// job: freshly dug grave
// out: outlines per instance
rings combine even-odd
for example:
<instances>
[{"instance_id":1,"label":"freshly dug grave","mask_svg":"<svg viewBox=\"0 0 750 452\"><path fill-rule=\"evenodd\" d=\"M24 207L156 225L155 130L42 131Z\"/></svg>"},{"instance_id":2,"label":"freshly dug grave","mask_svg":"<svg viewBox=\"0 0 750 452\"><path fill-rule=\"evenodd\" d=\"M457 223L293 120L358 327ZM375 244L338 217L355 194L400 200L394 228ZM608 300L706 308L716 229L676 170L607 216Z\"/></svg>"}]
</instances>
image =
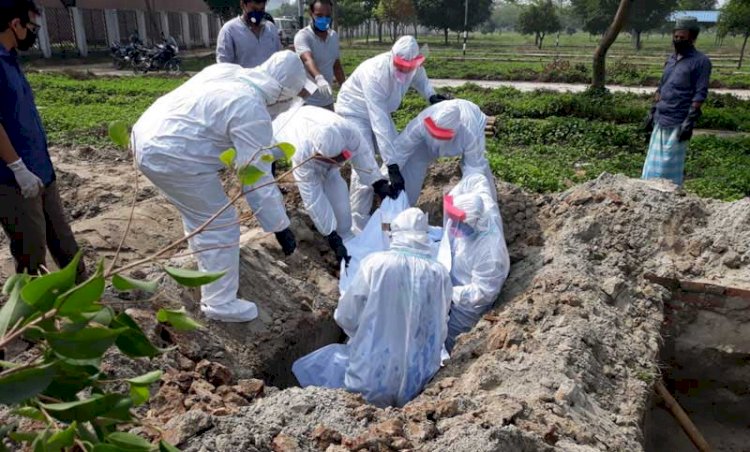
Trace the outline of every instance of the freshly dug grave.
<instances>
[{"instance_id":1,"label":"freshly dug grave","mask_svg":"<svg viewBox=\"0 0 750 452\"><path fill-rule=\"evenodd\" d=\"M531 195L511 185L497 184L513 268L497 305L471 332L461 337L452 357L421 395L403 408L375 409L356 395L339 390L297 388L289 367L295 359L325 344L340 341L341 335L331 318L338 294L332 255L298 205L298 195L291 189L287 197L300 247L296 254L285 259L272 236L250 228L243 236L240 295L259 303L260 319L240 326L205 321L197 308L198 293L165 282L159 296L145 304L145 297L112 297L111 301L127 303L138 322L162 345L176 345L177 349L156 360L133 362L113 353L107 361L110 374L129 377L157 367L167 371L160 387L143 413L152 423L163 426L166 438L186 450L499 450L642 450L646 441L644 426L652 401L652 384L658 379L665 307L672 304L672 291L644 277L649 274L672 279L747 282L750 259L750 200L723 203L686 196L661 183L649 183L605 174L598 179L555 195ZM131 243L131 258L143 253L143 243L158 247L181 234L181 224L171 208L159 196L145 200L139 208L166 210L150 225L140 216L135 220L140 234ZM435 225L441 221L443 189L457 182L459 173L455 161L438 164L430 173L420 203ZM185 304L208 329L189 334L177 334L152 322L155 307ZM195 265L189 257L175 260L176 265ZM95 217L74 221L74 229L80 228ZM112 208L127 210L127 198ZM154 438L156 431L141 430ZM107 234L117 239L117 229Z\"/></svg>"}]
</instances>

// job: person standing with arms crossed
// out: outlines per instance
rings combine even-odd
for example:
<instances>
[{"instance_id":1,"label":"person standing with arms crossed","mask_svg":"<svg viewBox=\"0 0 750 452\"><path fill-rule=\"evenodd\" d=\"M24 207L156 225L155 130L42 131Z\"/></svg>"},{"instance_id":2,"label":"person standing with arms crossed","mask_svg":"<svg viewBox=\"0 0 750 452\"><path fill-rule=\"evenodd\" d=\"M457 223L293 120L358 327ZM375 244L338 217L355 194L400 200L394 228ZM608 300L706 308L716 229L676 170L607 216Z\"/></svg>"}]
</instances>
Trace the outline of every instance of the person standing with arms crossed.
<instances>
[{"instance_id":1,"label":"person standing with arms crossed","mask_svg":"<svg viewBox=\"0 0 750 452\"><path fill-rule=\"evenodd\" d=\"M217 42L216 57L217 63L228 63L237 64L248 69L256 67L262 64L276 52L283 50L276 25L269 21L265 12L266 0L240 0L240 5L242 9L242 14L224 24L219 33Z\"/></svg>"},{"instance_id":2,"label":"person standing with arms crossed","mask_svg":"<svg viewBox=\"0 0 750 452\"><path fill-rule=\"evenodd\" d=\"M311 25L297 32L294 39L295 50L302 60L309 75L314 78L319 90L306 100L306 104L325 108L334 111L334 100L331 84L334 78L340 87L346 79L340 60L340 47L338 34L330 28L331 24L332 6L331 0L312 0L309 6L309 11L311 19Z\"/></svg>"}]
</instances>

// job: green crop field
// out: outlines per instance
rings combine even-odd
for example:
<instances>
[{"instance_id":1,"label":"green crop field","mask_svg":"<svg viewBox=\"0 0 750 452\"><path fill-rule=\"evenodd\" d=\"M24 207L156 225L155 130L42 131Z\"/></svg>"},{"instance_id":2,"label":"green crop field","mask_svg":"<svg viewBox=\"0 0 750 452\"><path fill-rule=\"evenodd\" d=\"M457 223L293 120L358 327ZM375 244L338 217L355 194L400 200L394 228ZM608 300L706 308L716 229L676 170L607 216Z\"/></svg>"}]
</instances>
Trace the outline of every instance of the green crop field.
<instances>
[{"instance_id":1,"label":"green crop field","mask_svg":"<svg viewBox=\"0 0 750 452\"><path fill-rule=\"evenodd\" d=\"M497 116L500 124L498 136L487 141L488 156L494 171L499 178L538 192L556 191L597 176L604 171L638 177L645 157L647 137L639 127L649 105L648 97L629 94L618 94L596 97L586 94L555 93L549 92L524 93L508 88L491 90L467 85L452 91L455 96L468 99L480 105L487 114ZM62 74L29 74L51 144L67 146L89 145L98 148L107 146L106 125L109 121L122 120L132 124L155 99L179 85L185 79L156 77L76 78ZM687 162L687 189L700 195L728 200L741 198L750 192L750 134L739 134L728 137L702 135L693 139ZM738 132L750 132L750 102L727 96L711 95L698 127ZM425 102L414 94L409 94L400 109L393 115L400 129L425 106Z\"/></svg>"}]
</instances>

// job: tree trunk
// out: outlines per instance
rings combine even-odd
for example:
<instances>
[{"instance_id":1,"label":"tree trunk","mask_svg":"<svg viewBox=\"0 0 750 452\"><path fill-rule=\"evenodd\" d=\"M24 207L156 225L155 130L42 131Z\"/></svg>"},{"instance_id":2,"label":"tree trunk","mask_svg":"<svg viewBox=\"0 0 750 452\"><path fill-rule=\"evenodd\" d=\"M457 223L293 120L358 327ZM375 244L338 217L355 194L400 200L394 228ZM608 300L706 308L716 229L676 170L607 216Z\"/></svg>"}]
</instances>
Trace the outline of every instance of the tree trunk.
<instances>
[{"instance_id":1,"label":"tree trunk","mask_svg":"<svg viewBox=\"0 0 750 452\"><path fill-rule=\"evenodd\" d=\"M444 30L445 44L447 47L448 43L448 37L449 31L448 33L448 28L445 28Z\"/></svg>"},{"instance_id":2,"label":"tree trunk","mask_svg":"<svg viewBox=\"0 0 750 452\"><path fill-rule=\"evenodd\" d=\"M744 38L743 44L741 50L740 56L738 64L738 69L740 69L742 65L747 42L749 37L750 37L750 33L745 33Z\"/></svg>"},{"instance_id":3,"label":"tree trunk","mask_svg":"<svg viewBox=\"0 0 750 452\"><path fill-rule=\"evenodd\" d=\"M418 24L415 22L413 22L414 36L415 39L419 38L418 37Z\"/></svg>"},{"instance_id":4,"label":"tree trunk","mask_svg":"<svg viewBox=\"0 0 750 452\"><path fill-rule=\"evenodd\" d=\"M535 47L539 48L539 33L537 32L535 32Z\"/></svg>"},{"instance_id":5,"label":"tree trunk","mask_svg":"<svg viewBox=\"0 0 750 452\"><path fill-rule=\"evenodd\" d=\"M628 11L634 0L620 0L619 6L612 23L603 36L593 56L593 75L591 89L601 90L605 90L606 68L606 55L609 49L616 39L627 18Z\"/></svg>"},{"instance_id":6,"label":"tree trunk","mask_svg":"<svg viewBox=\"0 0 750 452\"><path fill-rule=\"evenodd\" d=\"M634 47L635 47L636 51L640 51L642 48L641 36L642 32L634 29L631 33L632 33Z\"/></svg>"},{"instance_id":7,"label":"tree trunk","mask_svg":"<svg viewBox=\"0 0 750 452\"><path fill-rule=\"evenodd\" d=\"M366 39L366 44L370 45L369 44L370 28L371 23L369 19L366 22L366 33L365 31Z\"/></svg>"},{"instance_id":8,"label":"tree trunk","mask_svg":"<svg viewBox=\"0 0 750 452\"><path fill-rule=\"evenodd\" d=\"M538 47L541 51L543 45L543 41L545 37L545 35L544 33L540 33L539 36L539 43Z\"/></svg>"},{"instance_id":9,"label":"tree trunk","mask_svg":"<svg viewBox=\"0 0 750 452\"><path fill-rule=\"evenodd\" d=\"M383 26L382 22L379 21L377 22L378 26L378 42L381 43L382 43L382 30Z\"/></svg>"}]
</instances>

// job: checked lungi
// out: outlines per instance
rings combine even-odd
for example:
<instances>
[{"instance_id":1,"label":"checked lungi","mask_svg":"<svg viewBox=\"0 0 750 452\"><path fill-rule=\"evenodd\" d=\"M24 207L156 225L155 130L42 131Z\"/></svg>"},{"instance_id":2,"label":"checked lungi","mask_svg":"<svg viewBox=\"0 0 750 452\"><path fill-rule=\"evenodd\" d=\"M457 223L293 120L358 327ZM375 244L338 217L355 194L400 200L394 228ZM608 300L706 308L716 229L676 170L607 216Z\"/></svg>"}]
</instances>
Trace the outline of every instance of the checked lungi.
<instances>
[{"instance_id":1,"label":"checked lungi","mask_svg":"<svg viewBox=\"0 0 750 452\"><path fill-rule=\"evenodd\" d=\"M683 184L685 159L689 141L687 140L680 142L678 138L679 126L671 127L662 127L656 124L651 136L648 153L642 172L642 179L652 179L661 178L670 180L679 186Z\"/></svg>"}]
</instances>

